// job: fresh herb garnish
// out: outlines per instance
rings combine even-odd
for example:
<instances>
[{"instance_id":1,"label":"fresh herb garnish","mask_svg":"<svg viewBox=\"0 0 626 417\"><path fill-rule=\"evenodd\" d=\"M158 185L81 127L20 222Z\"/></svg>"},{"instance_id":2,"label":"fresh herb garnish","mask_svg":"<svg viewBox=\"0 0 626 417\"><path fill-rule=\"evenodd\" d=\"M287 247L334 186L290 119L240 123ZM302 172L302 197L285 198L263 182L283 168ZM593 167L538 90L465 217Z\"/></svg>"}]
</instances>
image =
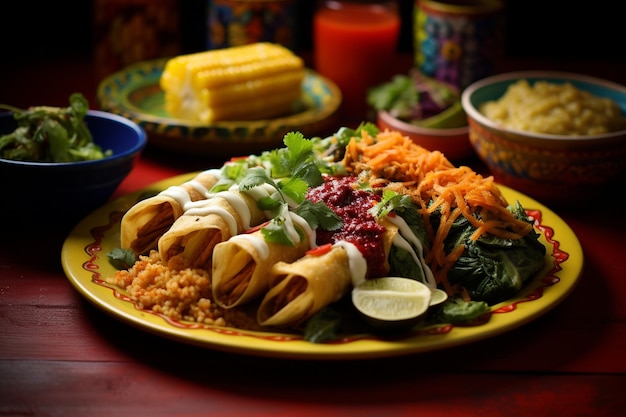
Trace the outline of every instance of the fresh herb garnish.
<instances>
[{"instance_id":1,"label":"fresh herb garnish","mask_svg":"<svg viewBox=\"0 0 626 417\"><path fill-rule=\"evenodd\" d=\"M103 151L100 146L93 142L93 138L84 120L89 108L89 103L81 93L75 93L70 96L70 106L66 108L43 106L35 106L25 110L19 109L12 106L0 104L0 109L11 110L18 126L13 132L0 136L0 157L6 159L36 162L71 162L102 159L113 154L111 150Z\"/></svg>"},{"instance_id":2,"label":"fresh herb garnish","mask_svg":"<svg viewBox=\"0 0 626 417\"><path fill-rule=\"evenodd\" d=\"M370 136L375 137L379 132L378 127L374 124L370 122L365 122L358 125L357 129L353 129L345 127L340 128L334 136L337 139L338 145L344 148L346 147L352 138L361 138L361 131L366 131Z\"/></svg>"},{"instance_id":3,"label":"fresh herb garnish","mask_svg":"<svg viewBox=\"0 0 626 417\"><path fill-rule=\"evenodd\" d=\"M337 332L342 322L342 315L340 314L329 305L318 312L308 320L305 326L303 335L304 339L312 343L322 343L328 341L337 339Z\"/></svg>"},{"instance_id":4,"label":"fresh herb garnish","mask_svg":"<svg viewBox=\"0 0 626 417\"><path fill-rule=\"evenodd\" d=\"M287 246L293 246L304 237L299 228L294 227L292 217L290 216L288 206L284 204L280 206L280 212L269 222L265 226L260 229L266 241ZM289 232L294 232L298 235L296 237Z\"/></svg>"},{"instance_id":5,"label":"fresh herb garnish","mask_svg":"<svg viewBox=\"0 0 626 417\"><path fill-rule=\"evenodd\" d=\"M217 183L212 187L211 192L215 193L228 190L233 185L239 182L247 174L248 166L249 168L247 159L241 159L236 161L232 161L223 165L220 171L220 177Z\"/></svg>"},{"instance_id":6,"label":"fresh herb garnish","mask_svg":"<svg viewBox=\"0 0 626 417\"><path fill-rule=\"evenodd\" d=\"M429 323L442 323L461 324L468 323L489 312L490 308L487 302L481 301L466 301L456 297L448 300L439 306L433 308L428 319Z\"/></svg>"},{"instance_id":7,"label":"fresh herb garnish","mask_svg":"<svg viewBox=\"0 0 626 417\"><path fill-rule=\"evenodd\" d=\"M372 215L375 217L383 217L395 210L414 209L414 205L410 196L405 194L401 194L388 190L384 190L381 201L380 201L370 210Z\"/></svg>"},{"instance_id":8,"label":"fresh herb garnish","mask_svg":"<svg viewBox=\"0 0 626 417\"><path fill-rule=\"evenodd\" d=\"M134 265L137 260L137 257L134 252L130 249L117 248L113 248L107 255L110 264L118 270L124 270L128 269Z\"/></svg>"},{"instance_id":9,"label":"fresh herb garnish","mask_svg":"<svg viewBox=\"0 0 626 417\"><path fill-rule=\"evenodd\" d=\"M340 217L334 212L324 203L320 201L314 203L309 200L304 200L299 206L294 209L294 212L304 218L313 229L320 227L325 230L332 231L340 229L342 227L343 223Z\"/></svg>"},{"instance_id":10,"label":"fresh herb garnish","mask_svg":"<svg viewBox=\"0 0 626 417\"><path fill-rule=\"evenodd\" d=\"M259 209L273 213L273 218L261 230L267 241L292 246L296 244L298 236L292 236L289 231L294 229L293 224L289 211L290 207L308 222L313 229L322 224L328 226L330 231L341 226L341 221L335 213L323 203L317 204L307 203L306 196L309 188L317 186L323 183L323 177L317 162L317 156L311 140L307 139L299 132L291 132L285 135L284 142L286 147L275 150L266 155L271 163L269 169L262 166L258 166L247 169L246 174L241 180L238 185L241 190L247 190L266 184L270 185L277 191L270 196L262 198L258 201Z\"/></svg>"}]
</instances>

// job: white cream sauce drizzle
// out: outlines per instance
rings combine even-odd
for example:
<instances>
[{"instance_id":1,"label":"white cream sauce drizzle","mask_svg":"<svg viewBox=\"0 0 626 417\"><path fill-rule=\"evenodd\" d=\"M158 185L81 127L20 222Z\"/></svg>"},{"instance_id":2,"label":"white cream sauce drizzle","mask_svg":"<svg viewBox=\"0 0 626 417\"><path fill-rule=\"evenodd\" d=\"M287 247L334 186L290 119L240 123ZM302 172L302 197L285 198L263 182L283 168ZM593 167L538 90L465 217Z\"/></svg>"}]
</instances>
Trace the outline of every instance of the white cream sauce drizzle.
<instances>
[{"instance_id":1,"label":"white cream sauce drizzle","mask_svg":"<svg viewBox=\"0 0 626 417\"><path fill-rule=\"evenodd\" d=\"M172 186L162 192L163 194L173 198L181 204L185 215L204 216L211 214L215 214L223 218L228 225L230 233L233 236L239 233L237 221L233 215L225 209L215 206L215 198L221 198L227 201L241 219L243 231L251 227L251 212L246 202L242 197L237 186L232 186L229 190L212 193L198 181L194 179L184 183L193 187L205 195L206 199L192 202L188 192L181 186ZM242 191L249 195L256 201L264 197L270 196L272 193L276 192L275 188L268 184L265 184L248 190ZM220 170L212 169L203 172L216 176L219 181Z\"/></svg>"},{"instance_id":2,"label":"white cream sauce drizzle","mask_svg":"<svg viewBox=\"0 0 626 417\"><path fill-rule=\"evenodd\" d=\"M301 227L309 238L309 243L315 245L315 233L305 219L298 215L292 212L289 212L288 220L286 218L287 232L290 238L296 242L300 242L300 237L295 227L294 223ZM235 235L228 240L231 241L244 240L249 242L254 247L260 258L264 260L268 258L270 254L269 246L264 238L251 234L244 233Z\"/></svg>"},{"instance_id":3,"label":"white cream sauce drizzle","mask_svg":"<svg viewBox=\"0 0 626 417\"><path fill-rule=\"evenodd\" d=\"M284 198L288 206L288 207L293 208L297 207L300 204L296 202L288 196L286 195L284 195Z\"/></svg>"},{"instance_id":4,"label":"white cream sauce drizzle","mask_svg":"<svg viewBox=\"0 0 626 417\"><path fill-rule=\"evenodd\" d=\"M216 194L213 198L221 198L227 201L231 206L238 214L241 220L242 224L243 230L247 230L251 227L250 223L251 219L251 212L246 202L243 198L240 193L235 192L231 191L223 191Z\"/></svg>"},{"instance_id":5,"label":"white cream sauce drizzle","mask_svg":"<svg viewBox=\"0 0 626 417\"><path fill-rule=\"evenodd\" d=\"M206 216L212 214L220 216L227 224L229 228L229 233L233 236L239 233L237 222L234 216L230 212L223 208L217 206L211 205L208 205L200 207L188 209L185 213L186 216Z\"/></svg>"},{"instance_id":6,"label":"white cream sauce drizzle","mask_svg":"<svg viewBox=\"0 0 626 417\"><path fill-rule=\"evenodd\" d=\"M270 254L270 250L268 245L264 238L263 238L250 234L245 233L236 235L230 238L229 241L248 241L255 249L261 259L264 260L268 258Z\"/></svg>"},{"instance_id":7,"label":"white cream sauce drizzle","mask_svg":"<svg viewBox=\"0 0 626 417\"><path fill-rule=\"evenodd\" d=\"M397 216L387 216L387 220L399 228L399 234L395 236L392 244L408 251L411 255L416 264L421 265L427 282L425 282L431 289L437 287L436 282L431 270L424 260L423 253L423 247L422 243L415 233L411 229L406 222L401 216L395 215ZM409 241L418 249L417 254L409 242Z\"/></svg>"},{"instance_id":8,"label":"white cream sauce drizzle","mask_svg":"<svg viewBox=\"0 0 626 417\"><path fill-rule=\"evenodd\" d=\"M198 182L199 185L205 190L203 193L208 199L191 202L189 194L183 187L179 186L170 187L166 190L166 194L171 197L176 199L183 207L184 215L199 216L206 216L210 214L214 214L220 216L228 225L230 234L235 235L239 233L237 221L231 213L224 209L215 205L214 197L221 198L227 201L235 210L239 215L242 220L242 224L248 228L251 216L250 211L241 196L234 192L226 191L211 194ZM188 184L194 181L193 180L186 183ZM215 172L211 169L209 172Z\"/></svg>"},{"instance_id":9,"label":"white cream sauce drizzle","mask_svg":"<svg viewBox=\"0 0 626 417\"><path fill-rule=\"evenodd\" d=\"M184 212L186 206L191 202L191 198L188 192L181 186L171 186L164 190L159 194L170 197L177 201L183 209Z\"/></svg>"},{"instance_id":10,"label":"white cream sauce drizzle","mask_svg":"<svg viewBox=\"0 0 626 417\"><path fill-rule=\"evenodd\" d=\"M205 216L209 214L216 214L222 217L228 223L231 235L235 235L239 233L239 229L235 217L228 211L222 208L216 207L216 199L223 199L234 209L241 221L243 230L248 230L251 226L251 212L248 205L236 187L234 187L228 190L219 192L211 195L209 199L189 203L186 208L185 215ZM261 191L259 195L263 196L265 192Z\"/></svg>"},{"instance_id":11,"label":"white cream sauce drizzle","mask_svg":"<svg viewBox=\"0 0 626 417\"><path fill-rule=\"evenodd\" d=\"M185 211L191 202L191 198L188 191L182 186L171 186L161 192L162 195L171 197L177 201ZM208 195L208 190L205 186L195 179L193 179L184 183L183 185L187 184L206 196ZM216 169L210 169L201 173L212 175L218 180L221 178L220 170Z\"/></svg>"},{"instance_id":12,"label":"white cream sauce drizzle","mask_svg":"<svg viewBox=\"0 0 626 417\"><path fill-rule=\"evenodd\" d=\"M214 177L218 182L221 177L221 173L219 169L211 169L202 172L195 178L185 183L191 186L200 193L204 195L205 197L209 195L209 189L206 188L206 186L196 179L199 176L209 175Z\"/></svg>"},{"instance_id":13,"label":"white cream sauce drizzle","mask_svg":"<svg viewBox=\"0 0 626 417\"><path fill-rule=\"evenodd\" d=\"M341 240L333 244L334 247L343 247L348 256L349 267L353 286L357 286L365 281L367 269L367 261L355 245L349 242Z\"/></svg>"},{"instance_id":14,"label":"white cream sauce drizzle","mask_svg":"<svg viewBox=\"0 0 626 417\"><path fill-rule=\"evenodd\" d=\"M284 225L287 235L291 241L297 244L301 241L300 236L295 228L293 219L296 215L288 210L287 215L284 219Z\"/></svg>"},{"instance_id":15,"label":"white cream sauce drizzle","mask_svg":"<svg viewBox=\"0 0 626 417\"><path fill-rule=\"evenodd\" d=\"M245 190L240 191L249 195L256 201L260 200L262 198L271 196L277 190L269 184L265 184Z\"/></svg>"},{"instance_id":16,"label":"white cream sauce drizzle","mask_svg":"<svg viewBox=\"0 0 626 417\"><path fill-rule=\"evenodd\" d=\"M291 220L289 224L289 229L294 229L287 232L294 242L300 242L300 236L295 229L294 224L297 224L304 232L309 243L309 248L312 249L317 247L316 240L316 233L311 227L307 221L296 213L289 211L289 213ZM295 239L292 238L295 237Z\"/></svg>"}]
</instances>

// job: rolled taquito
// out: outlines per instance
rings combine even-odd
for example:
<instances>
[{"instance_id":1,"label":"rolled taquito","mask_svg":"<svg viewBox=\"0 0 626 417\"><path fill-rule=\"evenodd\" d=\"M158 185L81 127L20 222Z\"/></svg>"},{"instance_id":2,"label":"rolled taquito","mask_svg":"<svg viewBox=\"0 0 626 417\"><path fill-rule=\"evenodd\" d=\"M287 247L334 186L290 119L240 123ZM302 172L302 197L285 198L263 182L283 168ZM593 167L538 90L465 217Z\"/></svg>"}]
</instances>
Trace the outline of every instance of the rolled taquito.
<instances>
[{"instance_id":1,"label":"rolled taquito","mask_svg":"<svg viewBox=\"0 0 626 417\"><path fill-rule=\"evenodd\" d=\"M330 251L321 255L307 255L292 263L284 262L277 263L272 267L270 279L273 283L263 298L257 312L257 323L263 326L283 328L295 327L304 322L325 306L337 301L347 293L352 287L352 276L349 263L349 255L344 247L338 245L333 247Z\"/></svg>"},{"instance_id":2,"label":"rolled taquito","mask_svg":"<svg viewBox=\"0 0 626 417\"><path fill-rule=\"evenodd\" d=\"M299 240L292 246L267 241L260 229L250 233L246 233L235 236L226 241L215 246L213 253L212 286L214 301L223 308L231 308L248 302L263 295L269 288L270 269L278 262L291 262L303 256L313 242L309 239L313 232L301 217L298 225L293 226L299 231Z\"/></svg>"},{"instance_id":3,"label":"rolled taquito","mask_svg":"<svg viewBox=\"0 0 626 417\"><path fill-rule=\"evenodd\" d=\"M355 286L369 278L367 262L356 246L346 241L337 241L332 246L331 250L320 255L308 254L292 263L278 262L270 271L270 288L262 299L257 314L257 320L260 325L281 328L297 327L324 307L340 299ZM384 258L387 259L393 243L397 238L399 230L397 226L384 218L378 221L386 228L383 236ZM387 260L384 270L390 269Z\"/></svg>"},{"instance_id":4,"label":"rolled taquito","mask_svg":"<svg viewBox=\"0 0 626 417\"><path fill-rule=\"evenodd\" d=\"M156 249L158 240L174 223L184 212L187 206L192 202L203 200L209 196L209 190L218 182L220 175L220 170L207 170L200 173L190 180L180 185L172 186L149 198L139 201L126 212L121 221L121 247L130 249L137 254L146 254L152 249Z\"/></svg>"},{"instance_id":5,"label":"rolled taquito","mask_svg":"<svg viewBox=\"0 0 626 417\"><path fill-rule=\"evenodd\" d=\"M176 255L181 254L189 262L190 266L211 271L213 250L217 244L262 223L267 220L266 214L258 207L257 200L264 192L266 197L269 191L259 187L252 192L245 192L234 189L217 193L207 200L193 203L174 223L171 227L158 241L158 248L161 258L165 261Z\"/></svg>"}]
</instances>

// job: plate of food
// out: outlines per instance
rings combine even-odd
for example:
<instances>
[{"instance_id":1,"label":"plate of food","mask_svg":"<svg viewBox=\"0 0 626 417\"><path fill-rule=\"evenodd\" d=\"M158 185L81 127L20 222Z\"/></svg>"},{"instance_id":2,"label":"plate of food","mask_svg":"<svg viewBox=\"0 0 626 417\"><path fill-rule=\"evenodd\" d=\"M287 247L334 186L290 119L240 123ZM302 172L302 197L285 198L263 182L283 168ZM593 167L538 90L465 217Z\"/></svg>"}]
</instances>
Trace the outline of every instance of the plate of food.
<instances>
[{"instance_id":1,"label":"plate of food","mask_svg":"<svg viewBox=\"0 0 626 417\"><path fill-rule=\"evenodd\" d=\"M145 129L150 143L162 148L188 154L214 156L255 153L280 146L284 133L297 130L308 136L328 133L328 129L334 125L336 115L342 100L341 92L335 83L312 70L304 67L301 59L278 45L261 43L154 60L134 64L104 78L98 85L97 99L101 109L129 118ZM224 64L207 70L206 66L221 59ZM283 63L286 59L294 63L290 68ZM251 62L239 62L244 55ZM272 54L277 55L272 58L261 58ZM239 48L253 48L248 51ZM214 56L210 54L231 54Z\"/></svg>"},{"instance_id":2,"label":"plate of food","mask_svg":"<svg viewBox=\"0 0 626 417\"><path fill-rule=\"evenodd\" d=\"M171 178L117 199L90 214L72 230L62 248L62 265L70 283L90 302L123 322L167 338L212 349L259 356L327 360L387 357L443 349L492 337L528 323L557 306L575 288L583 268L583 252L576 235L558 215L535 200L464 167L456 167L439 152L425 150L395 131L381 131L366 123L355 130L344 128L328 138L307 139L296 131L284 136L284 147L226 162L222 167Z\"/></svg>"}]
</instances>

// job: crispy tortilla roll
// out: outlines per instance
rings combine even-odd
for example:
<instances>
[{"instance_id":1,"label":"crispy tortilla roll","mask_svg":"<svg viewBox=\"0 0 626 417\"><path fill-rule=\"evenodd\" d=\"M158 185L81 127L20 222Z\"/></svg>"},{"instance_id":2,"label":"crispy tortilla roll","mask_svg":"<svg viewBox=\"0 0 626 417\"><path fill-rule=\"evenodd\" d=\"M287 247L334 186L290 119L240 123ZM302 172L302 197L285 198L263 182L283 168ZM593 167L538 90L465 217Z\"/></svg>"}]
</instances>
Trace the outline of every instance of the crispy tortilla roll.
<instances>
[{"instance_id":1,"label":"crispy tortilla roll","mask_svg":"<svg viewBox=\"0 0 626 417\"><path fill-rule=\"evenodd\" d=\"M257 320L260 325L265 326L285 328L297 326L305 321L327 305L337 301L352 288L352 279L348 254L344 247L335 246L328 252L319 256L307 255L292 263L280 262L272 267L270 279L273 285L263 298L257 313Z\"/></svg>"},{"instance_id":2,"label":"crispy tortilla roll","mask_svg":"<svg viewBox=\"0 0 626 417\"><path fill-rule=\"evenodd\" d=\"M357 247L347 242L342 241L334 244L330 251L319 256L307 255L290 264L283 262L278 263L271 269L270 288L261 302L257 315L257 321L261 326L282 327L294 327L302 323L327 305L337 301L351 289L353 285L357 285L368 277L367 264ZM384 246L385 270L389 269L387 260L393 243L399 232L398 227L384 218L379 221L386 227L382 238Z\"/></svg>"},{"instance_id":3,"label":"crispy tortilla roll","mask_svg":"<svg viewBox=\"0 0 626 417\"><path fill-rule=\"evenodd\" d=\"M227 241L215 246L213 253L212 288L215 302L223 308L231 308L245 303L262 295L269 287L270 270L276 262L291 262L303 256L310 246L308 239L301 239L297 245L291 246L265 241L262 231L258 230L252 233L236 235Z\"/></svg>"},{"instance_id":4,"label":"crispy tortilla roll","mask_svg":"<svg viewBox=\"0 0 626 417\"><path fill-rule=\"evenodd\" d=\"M178 254L182 254L192 267L210 271L214 246L267 220L265 213L259 208L255 199L247 193L234 190L230 190L217 193L211 198L188 209L182 216L178 218L167 232L158 240L158 251L165 262L172 257Z\"/></svg>"},{"instance_id":5,"label":"crispy tortilla roll","mask_svg":"<svg viewBox=\"0 0 626 417\"><path fill-rule=\"evenodd\" d=\"M130 249L137 254L146 254L152 249L156 249L158 240L174 223L176 219L180 217L189 203L206 199L209 194L209 190L217 183L219 176L219 170L208 170L200 173L194 178L178 186L173 186L152 197L142 200L128 210L121 221L121 247Z\"/></svg>"}]
</instances>

